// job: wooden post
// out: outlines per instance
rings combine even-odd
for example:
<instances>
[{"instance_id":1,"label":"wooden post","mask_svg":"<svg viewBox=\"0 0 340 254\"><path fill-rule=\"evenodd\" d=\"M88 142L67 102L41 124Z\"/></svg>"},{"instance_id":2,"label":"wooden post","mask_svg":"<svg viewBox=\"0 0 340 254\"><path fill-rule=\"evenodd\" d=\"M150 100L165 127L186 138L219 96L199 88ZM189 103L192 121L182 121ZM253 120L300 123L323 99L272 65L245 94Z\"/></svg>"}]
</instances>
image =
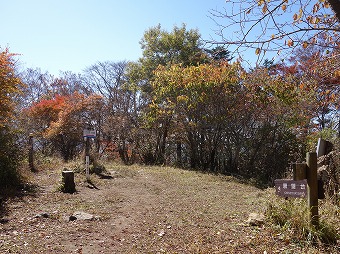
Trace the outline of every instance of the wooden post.
<instances>
[{"instance_id":1,"label":"wooden post","mask_svg":"<svg viewBox=\"0 0 340 254\"><path fill-rule=\"evenodd\" d=\"M307 168L306 177L307 175L308 191L307 190L308 198L308 206L310 210L310 221L312 225L317 226L319 222L318 207L318 190L317 169L317 153L315 152L308 152L306 156Z\"/></svg>"},{"instance_id":2,"label":"wooden post","mask_svg":"<svg viewBox=\"0 0 340 254\"><path fill-rule=\"evenodd\" d=\"M73 171L65 170L63 171L62 172L63 190L63 192L68 193L74 193L75 191L74 173Z\"/></svg>"},{"instance_id":3,"label":"wooden post","mask_svg":"<svg viewBox=\"0 0 340 254\"><path fill-rule=\"evenodd\" d=\"M85 166L86 180L88 181L90 177L89 176L89 167L90 151L90 142L89 137L85 137Z\"/></svg>"},{"instance_id":4,"label":"wooden post","mask_svg":"<svg viewBox=\"0 0 340 254\"><path fill-rule=\"evenodd\" d=\"M306 179L306 163L296 163L295 165L294 163L293 176L293 180L296 181L302 180Z\"/></svg>"},{"instance_id":5,"label":"wooden post","mask_svg":"<svg viewBox=\"0 0 340 254\"><path fill-rule=\"evenodd\" d=\"M34 158L33 140L33 133L30 133L29 136L28 144L29 148L29 157L28 155L29 166L31 171L35 171L34 166L33 158Z\"/></svg>"}]
</instances>

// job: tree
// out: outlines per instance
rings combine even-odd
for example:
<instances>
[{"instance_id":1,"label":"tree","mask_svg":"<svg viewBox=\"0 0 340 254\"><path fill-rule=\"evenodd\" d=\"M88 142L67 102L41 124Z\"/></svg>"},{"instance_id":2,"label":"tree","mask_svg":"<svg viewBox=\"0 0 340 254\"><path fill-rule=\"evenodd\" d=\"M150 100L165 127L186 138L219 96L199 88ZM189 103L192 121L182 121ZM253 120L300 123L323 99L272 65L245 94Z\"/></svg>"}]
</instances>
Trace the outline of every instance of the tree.
<instances>
[{"instance_id":1,"label":"tree","mask_svg":"<svg viewBox=\"0 0 340 254\"><path fill-rule=\"evenodd\" d=\"M59 77L54 78L52 82L50 84L50 89L49 94L52 96L56 94L63 95L70 95L76 92L84 94L89 95L92 93L86 86L83 82L83 78L82 75L73 73L69 71L64 71L66 72L61 72Z\"/></svg>"},{"instance_id":2,"label":"tree","mask_svg":"<svg viewBox=\"0 0 340 254\"><path fill-rule=\"evenodd\" d=\"M29 68L21 72L20 75L22 81L25 85L21 95L19 104L22 109L30 107L33 104L39 101L42 97L47 95L50 90L50 85L53 80L53 76L46 72L43 73L39 68L35 69Z\"/></svg>"},{"instance_id":3,"label":"tree","mask_svg":"<svg viewBox=\"0 0 340 254\"><path fill-rule=\"evenodd\" d=\"M94 127L97 123L97 114L102 110L102 101L101 96L96 95L86 96L77 92L70 95L66 95L62 96L58 95L51 99L42 100L29 108L29 115L36 123L35 136L44 138L49 141L53 148L52 152L55 150L59 151L63 157L65 161L73 158L82 149L82 135L83 129Z\"/></svg>"},{"instance_id":4,"label":"tree","mask_svg":"<svg viewBox=\"0 0 340 254\"><path fill-rule=\"evenodd\" d=\"M84 81L86 84L88 89L99 94L103 97L105 103L103 112L101 112L101 123L98 130L99 132L96 140L98 149L98 151L100 142L116 147L123 162L129 165L133 159L129 154L127 150L131 149L134 140L133 135L133 131L137 124L138 106L138 96L137 91L133 86L129 84L127 74L128 62L122 62L99 62L91 66L85 70ZM103 152L106 147L102 147Z\"/></svg>"},{"instance_id":5,"label":"tree","mask_svg":"<svg viewBox=\"0 0 340 254\"><path fill-rule=\"evenodd\" d=\"M187 30L186 26L184 23L181 27L174 26L173 30L169 32L162 30L161 25L153 27L146 31L140 43L143 51L143 55L139 60L143 67L145 67L147 74L152 75L152 71L156 69L160 64L162 66L180 63L185 66L196 65L200 63L205 57L202 47L202 42L201 37L198 31L193 29Z\"/></svg>"},{"instance_id":6,"label":"tree","mask_svg":"<svg viewBox=\"0 0 340 254\"><path fill-rule=\"evenodd\" d=\"M61 72L59 77L55 77L46 72L42 73L40 69L26 69L20 73L20 77L21 77L26 86L21 95L18 99L20 110L19 118L17 123L22 133L22 139L25 140L29 133L34 133L35 137L35 147L41 151L45 155L53 153L55 150L55 146L53 146L52 142L43 135L50 126L52 122L57 120L59 112L66 106L65 102L70 96L76 92L87 94L90 94L85 88L82 82L81 76L70 72Z\"/></svg>"},{"instance_id":7,"label":"tree","mask_svg":"<svg viewBox=\"0 0 340 254\"><path fill-rule=\"evenodd\" d=\"M151 83L154 78L154 72L158 66L170 66L173 64L180 64L184 66L196 66L208 60L208 56L204 51L201 37L198 31L193 29L188 30L184 24L180 27L176 26L169 32L162 29L160 25L153 27L146 31L140 43L143 51L143 55L138 62L130 65L129 70L129 82L139 88L141 92L141 97L142 103L139 108L145 115L149 109L147 105L151 102L153 87L152 89ZM138 142L140 145L140 154L142 154L143 161L147 163L165 163L165 151L166 141L169 131L169 118L163 118L157 125L151 126L144 122L145 125L143 130L138 136L142 141ZM144 137L146 131L148 136Z\"/></svg>"},{"instance_id":8,"label":"tree","mask_svg":"<svg viewBox=\"0 0 340 254\"><path fill-rule=\"evenodd\" d=\"M290 49L299 45L305 47L312 43L320 46L319 35L326 32L326 47L338 47L339 39L338 33L340 31L338 23L340 15L340 3L334 0L328 1L297 1L277 0L273 1L261 0L256 1L248 0L242 0L238 1L227 1L227 5L223 12L216 10L211 12L216 21L220 25L220 30L219 34L222 39L219 43L231 46L234 45L236 50L240 53L247 48L252 48L259 57L264 57L268 51L272 51L279 53L286 49ZM230 31L236 31L231 34Z\"/></svg>"},{"instance_id":9,"label":"tree","mask_svg":"<svg viewBox=\"0 0 340 254\"><path fill-rule=\"evenodd\" d=\"M16 73L15 68L15 62L14 58L15 54L9 53L8 49L4 49L6 50L0 52L0 111L0 127L6 126L9 122L10 117L13 116L15 103L14 97L20 92L21 86L24 85Z\"/></svg>"},{"instance_id":10,"label":"tree","mask_svg":"<svg viewBox=\"0 0 340 254\"><path fill-rule=\"evenodd\" d=\"M234 58L230 56L230 51L225 48L224 46L219 45L211 49L205 49L206 53L209 55L212 60L217 61L230 61Z\"/></svg>"},{"instance_id":11,"label":"tree","mask_svg":"<svg viewBox=\"0 0 340 254\"><path fill-rule=\"evenodd\" d=\"M334 50L333 52L325 53L323 49L315 45L311 45L306 48L300 47L295 50L289 60L290 66L286 67L293 71L298 79L301 87L306 90L313 92L313 97L311 97L310 106L313 110L311 111L314 124L317 123L317 129L320 131L326 128L334 128L337 123L332 120L338 117L339 107L339 95L340 91L339 89L340 77L339 68L338 68L340 61L338 50Z\"/></svg>"},{"instance_id":12,"label":"tree","mask_svg":"<svg viewBox=\"0 0 340 254\"><path fill-rule=\"evenodd\" d=\"M190 167L204 169L216 170L218 153L225 126L228 121L228 117L235 101L233 91L238 84L237 74L239 66L237 64L229 65L225 62L220 62L220 64L204 64L197 66L192 66L184 67L180 65L173 65L169 68L163 67L159 67L155 73L155 79L153 83L153 101L151 105L151 120L158 125L161 119L168 119L168 129L172 131L176 139L180 139L188 148L187 152L189 155Z\"/></svg>"},{"instance_id":13,"label":"tree","mask_svg":"<svg viewBox=\"0 0 340 254\"><path fill-rule=\"evenodd\" d=\"M23 84L16 72L16 62L14 58L15 54L10 53L8 49L0 50L0 188L17 184L19 180L19 175L17 171L20 155L19 150L16 144L16 134L13 128L14 122L16 99L23 85Z\"/></svg>"},{"instance_id":14,"label":"tree","mask_svg":"<svg viewBox=\"0 0 340 254\"><path fill-rule=\"evenodd\" d=\"M173 65L169 67L160 67L156 70L153 85L153 95L148 116L149 122L156 128L168 118L168 137L165 147L170 150L167 154L175 154L174 145L177 139L180 139L183 145L183 166L216 172L241 175L255 178L266 184L270 184L275 177L281 177L286 170L291 153L295 152L297 148L297 141L292 131L294 127L304 122L298 111L300 90L289 80L282 76L273 74L265 68L260 68L247 72L241 68L240 63L229 64L219 61L214 63L184 67L180 65Z\"/></svg>"},{"instance_id":15,"label":"tree","mask_svg":"<svg viewBox=\"0 0 340 254\"><path fill-rule=\"evenodd\" d=\"M181 64L184 66L196 65L206 61L207 57L203 48L203 42L199 33L198 30L193 29L187 30L185 23L180 27L174 26L173 30L169 32L161 28L160 24L157 26L151 28L145 32L140 42L143 56L139 59L137 63L132 66L135 72L139 72L139 82L142 86L142 91L144 91L144 96L147 96L151 89L149 80L150 82L153 77L153 72L159 65L164 66L175 64Z\"/></svg>"},{"instance_id":16,"label":"tree","mask_svg":"<svg viewBox=\"0 0 340 254\"><path fill-rule=\"evenodd\" d=\"M98 123L98 113L102 110L103 106L102 97L95 94L88 96L75 92L75 93L65 99L65 105L59 113L57 120L52 122L50 126L45 133L45 137L53 141L54 146L60 151L65 161L73 158L81 149L83 143L82 136L83 129L96 129L95 127Z\"/></svg>"}]
</instances>

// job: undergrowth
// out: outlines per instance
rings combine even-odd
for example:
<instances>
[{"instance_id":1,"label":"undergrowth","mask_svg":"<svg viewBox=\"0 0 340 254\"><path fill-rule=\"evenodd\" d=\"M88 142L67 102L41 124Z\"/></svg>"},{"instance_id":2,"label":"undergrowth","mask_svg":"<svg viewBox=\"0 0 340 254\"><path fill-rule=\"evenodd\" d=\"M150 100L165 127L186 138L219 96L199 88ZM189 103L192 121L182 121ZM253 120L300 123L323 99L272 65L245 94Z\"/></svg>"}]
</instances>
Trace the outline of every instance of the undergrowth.
<instances>
[{"instance_id":1,"label":"undergrowth","mask_svg":"<svg viewBox=\"0 0 340 254\"><path fill-rule=\"evenodd\" d=\"M340 230L339 207L328 200L319 201L319 222L317 226L311 224L310 221L309 211L306 199L285 199L274 196L270 198L270 202L267 206L266 217L270 224L277 229L278 233L282 238L283 240L299 242L306 245L318 245L331 246L337 243L340 238Z\"/></svg>"},{"instance_id":2,"label":"undergrowth","mask_svg":"<svg viewBox=\"0 0 340 254\"><path fill-rule=\"evenodd\" d=\"M11 132L8 128L0 126L0 188L1 190L14 187L20 184L21 180L18 168L22 159L21 152L19 146L15 144L15 133Z\"/></svg>"}]
</instances>

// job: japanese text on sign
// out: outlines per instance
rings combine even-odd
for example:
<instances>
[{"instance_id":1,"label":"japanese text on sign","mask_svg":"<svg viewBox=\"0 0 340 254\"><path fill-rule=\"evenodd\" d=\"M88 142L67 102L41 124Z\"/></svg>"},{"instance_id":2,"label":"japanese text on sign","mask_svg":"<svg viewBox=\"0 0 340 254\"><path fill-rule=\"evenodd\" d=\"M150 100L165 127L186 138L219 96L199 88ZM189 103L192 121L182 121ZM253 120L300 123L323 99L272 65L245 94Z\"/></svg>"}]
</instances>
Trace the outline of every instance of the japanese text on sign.
<instances>
[{"instance_id":1,"label":"japanese text on sign","mask_svg":"<svg viewBox=\"0 0 340 254\"><path fill-rule=\"evenodd\" d=\"M307 192L307 180L302 180L296 181L288 179L276 179L275 182L276 194L280 196L287 197L300 197L302 198L306 196Z\"/></svg>"}]
</instances>

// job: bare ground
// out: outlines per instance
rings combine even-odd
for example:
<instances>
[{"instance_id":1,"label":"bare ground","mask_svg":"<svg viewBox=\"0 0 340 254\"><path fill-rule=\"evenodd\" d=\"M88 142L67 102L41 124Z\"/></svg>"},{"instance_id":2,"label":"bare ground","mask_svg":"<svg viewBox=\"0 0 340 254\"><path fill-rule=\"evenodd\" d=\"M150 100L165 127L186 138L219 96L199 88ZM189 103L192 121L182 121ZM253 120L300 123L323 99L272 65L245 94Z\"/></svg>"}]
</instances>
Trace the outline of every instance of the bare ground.
<instances>
[{"instance_id":1,"label":"bare ground","mask_svg":"<svg viewBox=\"0 0 340 254\"><path fill-rule=\"evenodd\" d=\"M110 173L104 177L92 175L91 179L96 188L86 182L84 174L79 173L75 175L77 192L73 194L60 193L61 169L45 169L29 175L29 183L19 196L3 199L0 211L0 253L304 253L327 253L327 250L304 245L298 242L284 238L277 231L265 224L259 227L250 226L245 222L251 212L264 213L266 192L251 186L242 184L230 177L206 174L172 168L110 165L107 169ZM76 211L82 211L94 215L93 220L78 220L70 221L69 217Z\"/></svg>"}]
</instances>

